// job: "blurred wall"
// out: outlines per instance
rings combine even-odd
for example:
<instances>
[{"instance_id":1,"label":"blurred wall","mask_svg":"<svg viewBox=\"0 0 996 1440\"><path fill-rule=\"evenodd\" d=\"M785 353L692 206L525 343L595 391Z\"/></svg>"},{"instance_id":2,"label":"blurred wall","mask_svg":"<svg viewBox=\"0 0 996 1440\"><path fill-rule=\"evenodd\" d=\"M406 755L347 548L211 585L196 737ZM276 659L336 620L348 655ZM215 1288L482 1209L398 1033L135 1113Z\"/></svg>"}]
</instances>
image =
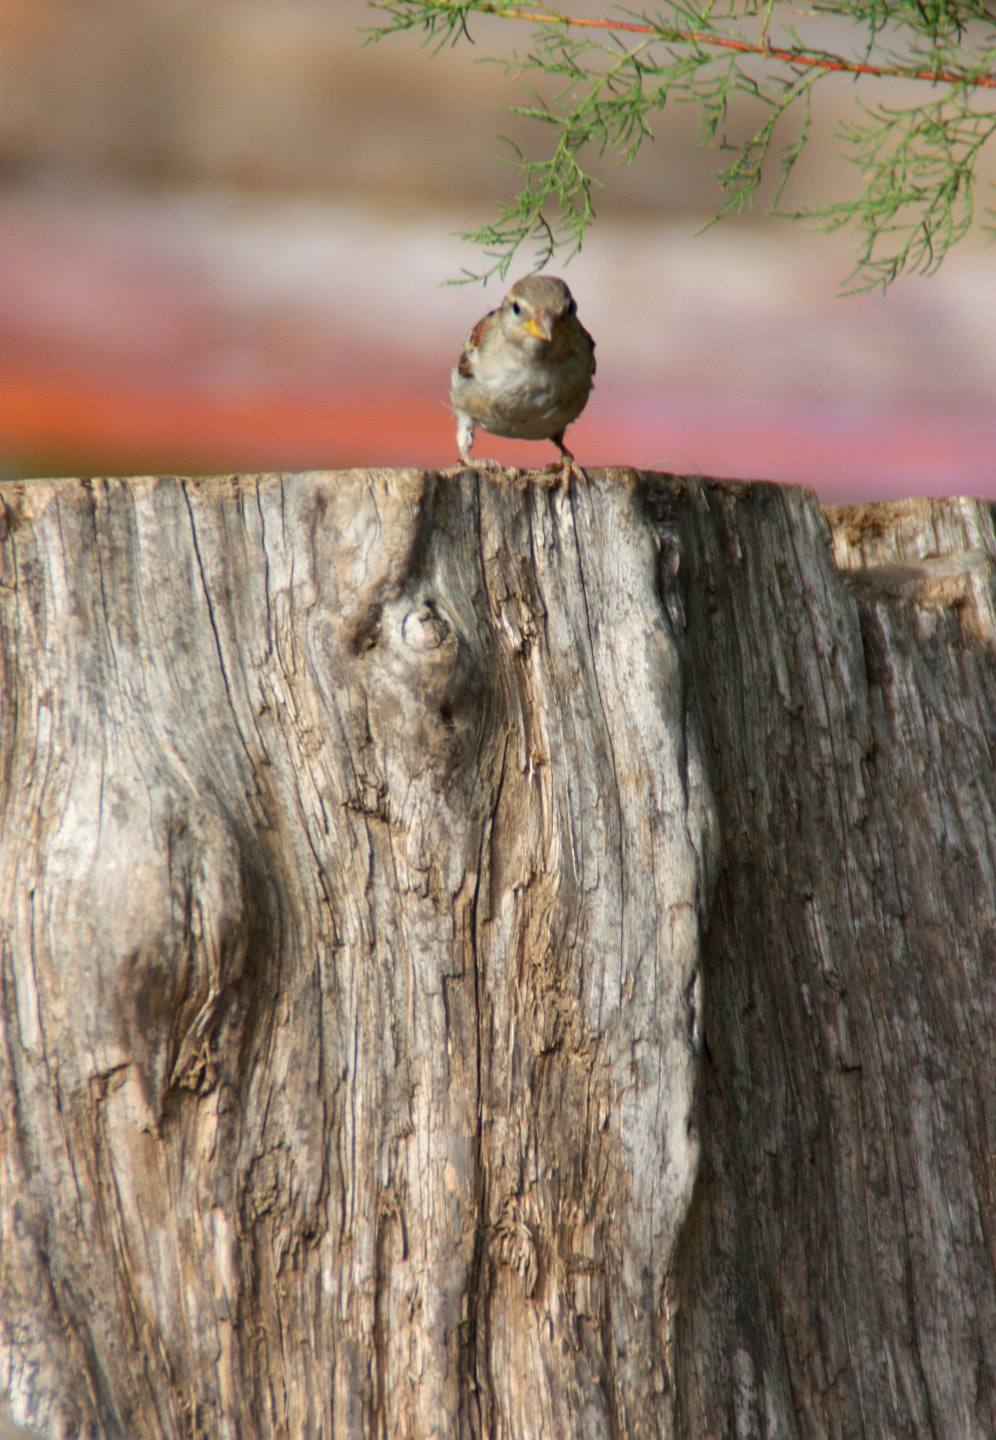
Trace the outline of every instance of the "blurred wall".
<instances>
[{"instance_id":1,"label":"blurred wall","mask_svg":"<svg viewBox=\"0 0 996 1440\"><path fill-rule=\"evenodd\" d=\"M503 288L439 289L484 257L453 233L489 220L516 184L496 131L538 155L546 136L500 107L524 99L513 78L484 57L528 42L529 27L472 19L475 43L430 56L413 34L363 47L360 29L378 18L361 0L0 0L0 472L15 475L50 470L214 469L452 461L452 423L445 406L448 372L466 329ZM696 147L694 110L672 105L635 165L598 164L597 223L567 275L599 344L599 387L576 431L583 458L804 481L828 494L992 487L996 350L990 318L996 298L991 254L970 243L931 280L906 280L883 297L836 298L850 264L849 243L755 214L697 235L719 200L711 172L722 156ZM854 86L833 80L822 89L814 135L794 182L792 201L832 199L850 180L832 135L836 107L852 103ZM546 447L482 441L478 451L523 464L547 460ZM601 0L576 0L577 13L602 13Z\"/></svg>"}]
</instances>

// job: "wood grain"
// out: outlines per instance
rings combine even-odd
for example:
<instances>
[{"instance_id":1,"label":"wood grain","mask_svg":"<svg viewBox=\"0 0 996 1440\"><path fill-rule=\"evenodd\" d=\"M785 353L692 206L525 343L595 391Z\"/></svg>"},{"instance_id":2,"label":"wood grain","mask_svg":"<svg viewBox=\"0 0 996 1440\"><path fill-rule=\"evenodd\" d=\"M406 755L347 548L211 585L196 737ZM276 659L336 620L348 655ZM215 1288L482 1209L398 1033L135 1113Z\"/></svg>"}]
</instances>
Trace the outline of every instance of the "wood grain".
<instances>
[{"instance_id":1,"label":"wood grain","mask_svg":"<svg viewBox=\"0 0 996 1440\"><path fill-rule=\"evenodd\" d=\"M8 1386L19 1416L62 1434L251 1436L664 1433L670 1379L659 1308L695 1178L701 900L714 817L686 716L678 645L656 591L657 550L636 480L616 476L563 502L544 490L414 472L43 483L5 488L3 815L5 1169L2 1245Z\"/></svg>"},{"instance_id":2,"label":"wood grain","mask_svg":"<svg viewBox=\"0 0 996 1440\"><path fill-rule=\"evenodd\" d=\"M59 1439L378 1437L969 1436L996 1434L994 1021L993 527L987 506L963 500L820 512L809 492L604 470L563 497L520 476L409 471L4 484L0 553L0 1379L12 1418Z\"/></svg>"},{"instance_id":3,"label":"wood grain","mask_svg":"<svg viewBox=\"0 0 996 1440\"><path fill-rule=\"evenodd\" d=\"M996 1096L992 1039L996 1008L996 888L994 884L996 685L992 514L982 502L958 500L831 508L828 527L804 491L693 485L679 488L675 504L689 569L689 656L724 833L723 858L707 944L702 1172L695 1215L685 1240L680 1331L682 1434L821 1437L976 1437L996 1435Z\"/></svg>"}]
</instances>

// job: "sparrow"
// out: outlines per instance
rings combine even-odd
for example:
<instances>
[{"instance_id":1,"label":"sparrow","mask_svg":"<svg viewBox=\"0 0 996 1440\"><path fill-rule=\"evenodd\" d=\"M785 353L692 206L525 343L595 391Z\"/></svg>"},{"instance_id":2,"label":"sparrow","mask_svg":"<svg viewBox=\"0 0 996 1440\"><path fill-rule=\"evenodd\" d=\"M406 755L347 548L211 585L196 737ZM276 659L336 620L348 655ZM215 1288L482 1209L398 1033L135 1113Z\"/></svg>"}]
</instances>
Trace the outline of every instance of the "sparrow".
<instances>
[{"instance_id":1,"label":"sparrow","mask_svg":"<svg viewBox=\"0 0 996 1440\"><path fill-rule=\"evenodd\" d=\"M566 283L552 276L529 275L513 283L501 305L480 319L467 337L462 354L451 374L450 402L457 419L456 438L461 461L469 467L473 463L470 452L477 426L495 435L524 439L551 439L562 454L567 481L575 458L564 442L565 430L582 412L592 388L595 371L594 341L577 318L576 303Z\"/></svg>"}]
</instances>

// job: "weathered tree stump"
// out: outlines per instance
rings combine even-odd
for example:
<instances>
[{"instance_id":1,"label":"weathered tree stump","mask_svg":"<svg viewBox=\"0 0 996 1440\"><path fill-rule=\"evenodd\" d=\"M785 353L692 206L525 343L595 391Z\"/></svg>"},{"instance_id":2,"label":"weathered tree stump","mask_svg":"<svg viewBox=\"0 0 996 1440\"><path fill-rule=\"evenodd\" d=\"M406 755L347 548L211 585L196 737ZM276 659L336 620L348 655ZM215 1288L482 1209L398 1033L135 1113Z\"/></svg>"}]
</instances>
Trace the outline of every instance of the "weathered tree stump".
<instances>
[{"instance_id":1,"label":"weathered tree stump","mask_svg":"<svg viewBox=\"0 0 996 1440\"><path fill-rule=\"evenodd\" d=\"M0 576L0 1376L12 1416L62 1440L396 1437L965 1437L996 1435L996 856L994 534L988 508L967 500L820 511L809 492L605 471L563 496L517 477L409 472L4 484Z\"/></svg>"}]
</instances>

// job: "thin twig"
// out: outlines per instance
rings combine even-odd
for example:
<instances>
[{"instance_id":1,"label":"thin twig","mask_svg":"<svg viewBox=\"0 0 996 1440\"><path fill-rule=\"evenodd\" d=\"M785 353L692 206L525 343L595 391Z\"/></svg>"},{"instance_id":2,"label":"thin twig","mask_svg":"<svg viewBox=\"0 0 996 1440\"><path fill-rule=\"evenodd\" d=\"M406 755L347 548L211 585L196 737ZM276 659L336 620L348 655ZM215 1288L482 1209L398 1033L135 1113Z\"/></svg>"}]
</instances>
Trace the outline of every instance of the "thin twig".
<instances>
[{"instance_id":1,"label":"thin twig","mask_svg":"<svg viewBox=\"0 0 996 1440\"><path fill-rule=\"evenodd\" d=\"M530 11L497 3L483 3L477 7L480 12L535 23L559 23L567 26L621 31L656 36L666 43L681 42L714 47L775 59L794 67L808 68L885 78L900 78L996 89L996 74L985 71L975 74L944 69L917 69L901 66L882 66L818 54L804 50L771 46L766 34L755 42L703 32L658 27L642 23L571 16L554 10Z\"/></svg>"}]
</instances>

